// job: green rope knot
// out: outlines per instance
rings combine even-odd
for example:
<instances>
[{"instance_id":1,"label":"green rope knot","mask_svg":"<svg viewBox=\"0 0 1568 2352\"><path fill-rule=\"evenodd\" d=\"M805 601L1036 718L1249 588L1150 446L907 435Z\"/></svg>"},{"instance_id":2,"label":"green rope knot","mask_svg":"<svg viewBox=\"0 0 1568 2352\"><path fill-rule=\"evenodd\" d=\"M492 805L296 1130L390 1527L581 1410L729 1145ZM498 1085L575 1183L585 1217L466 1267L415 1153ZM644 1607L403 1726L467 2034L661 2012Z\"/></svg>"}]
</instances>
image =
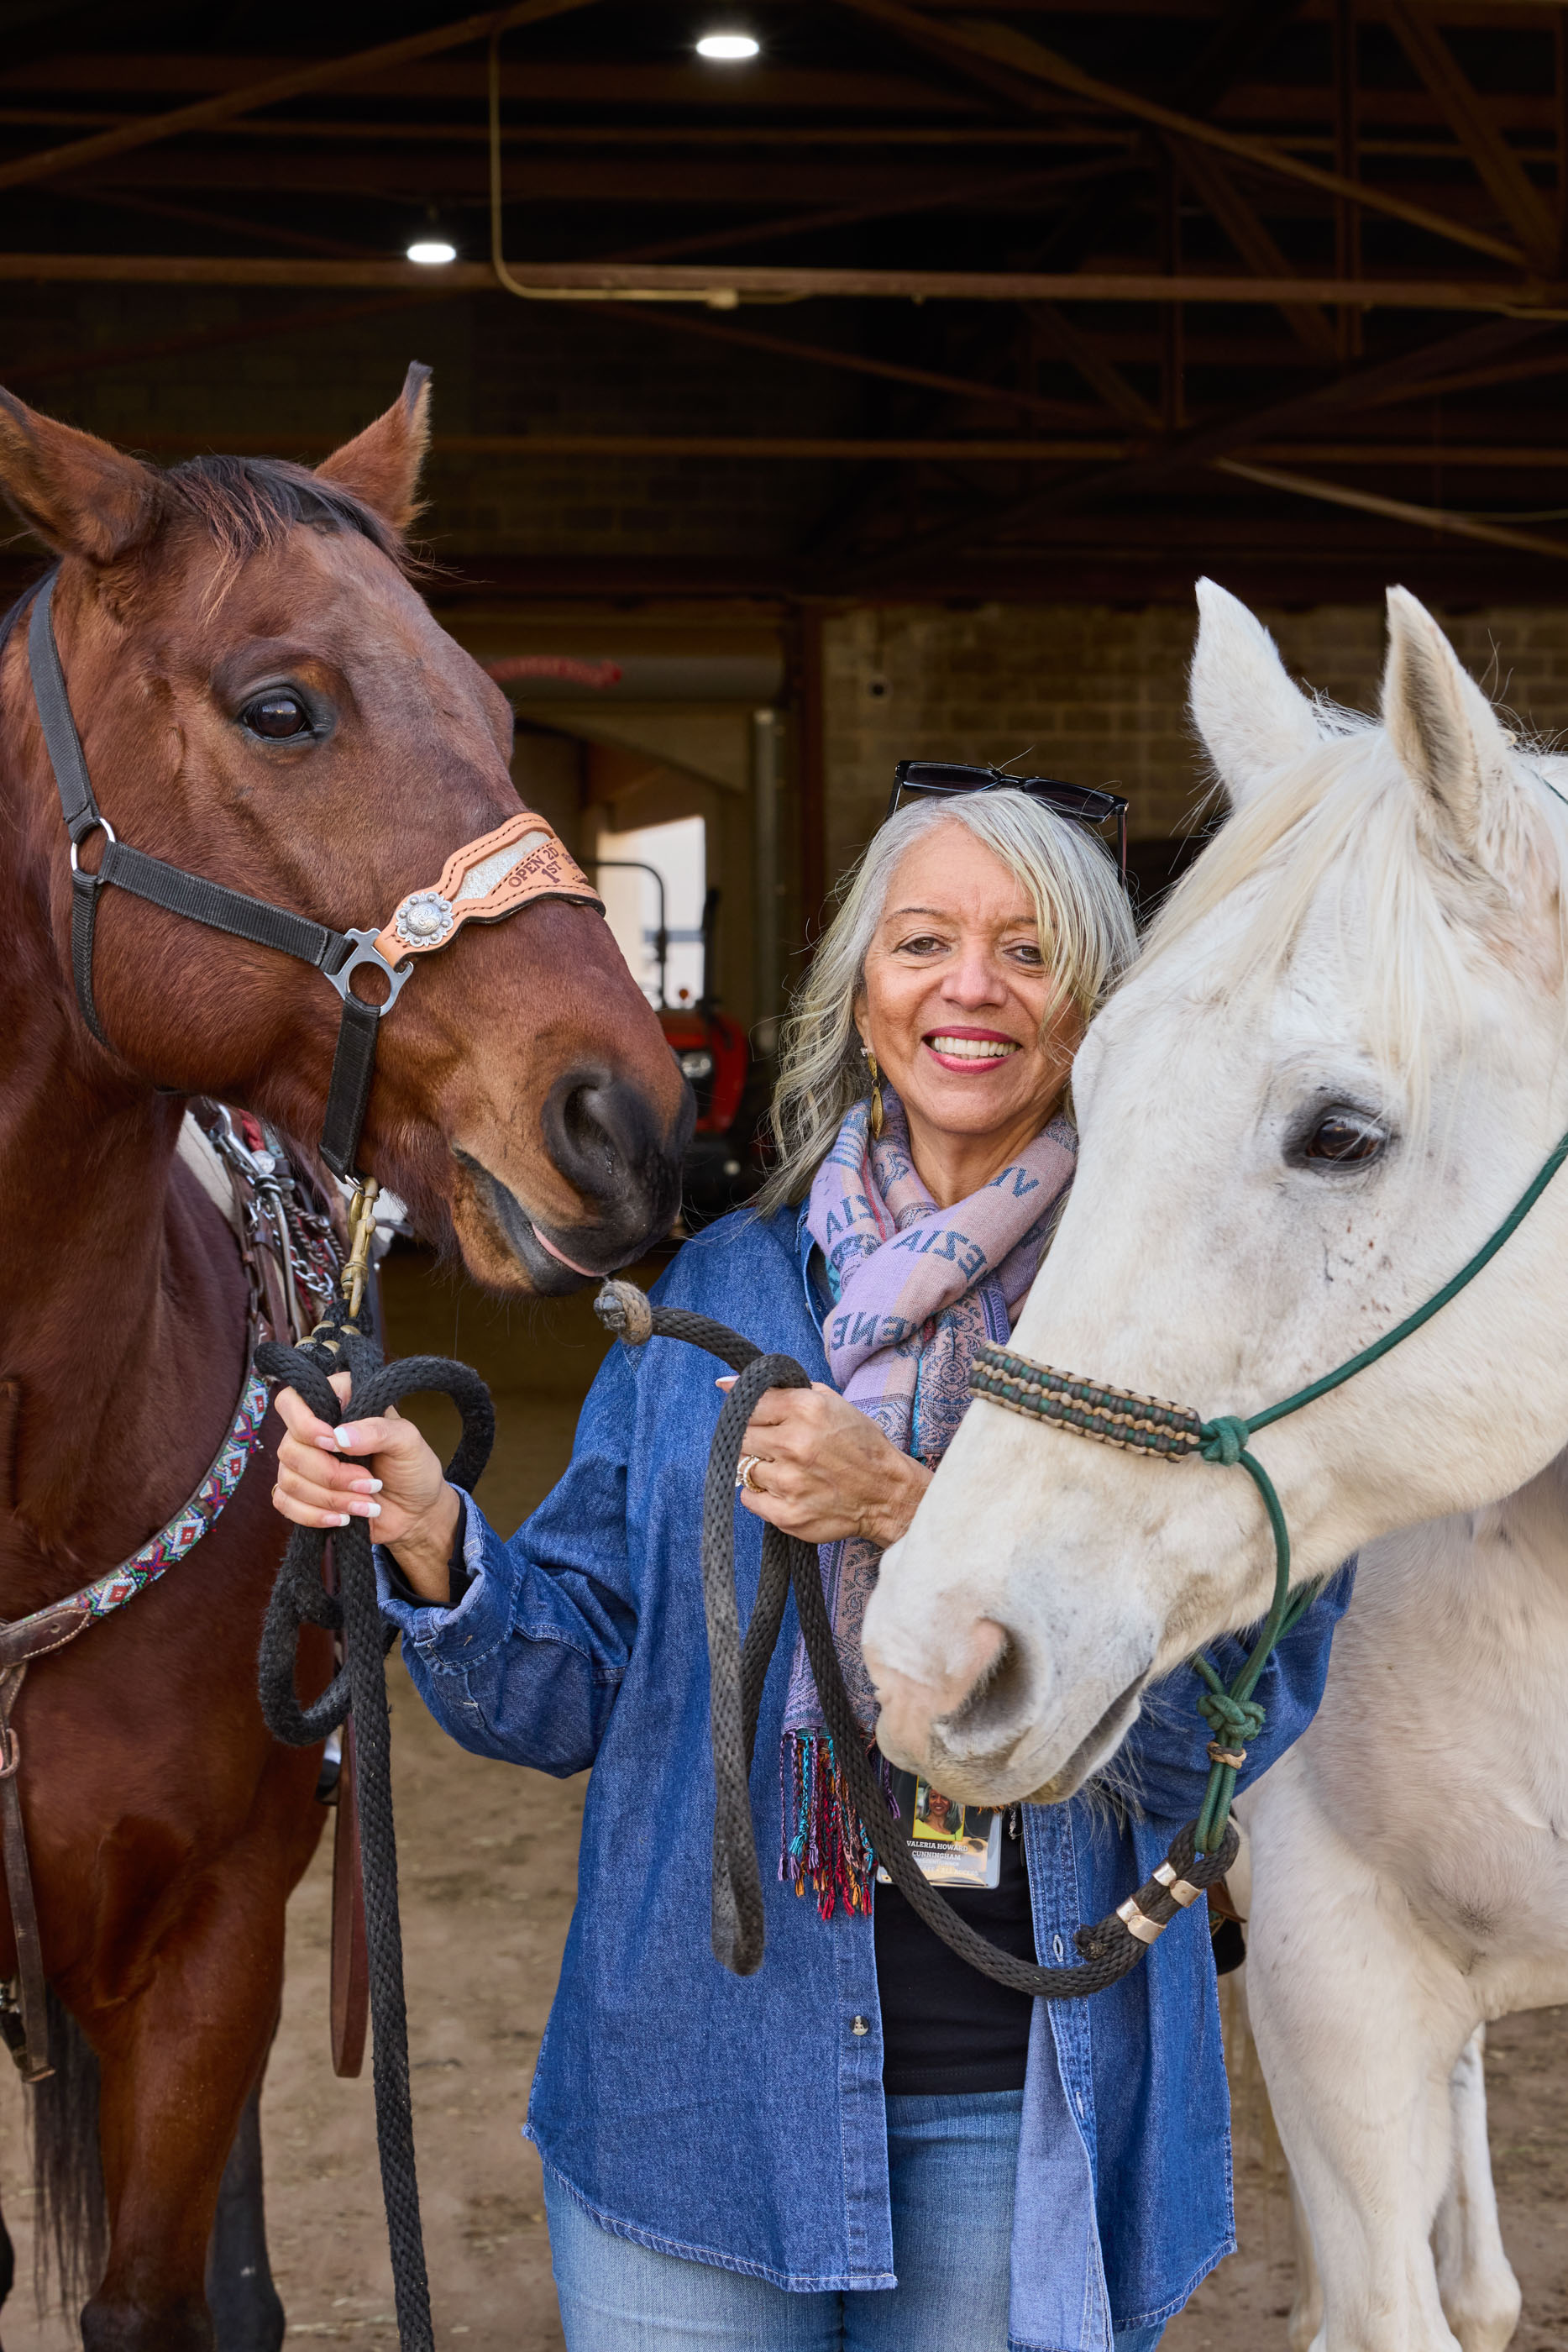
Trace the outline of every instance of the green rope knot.
<instances>
[{"instance_id":1,"label":"green rope knot","mask_svg":"<svg viewBox=\"0 0 1568 2352\"><path fill-rule=\"evenodd\" d=\"M1197 1709L1218 1737L1234 1747L1245 1747L1260 1735L1266 1720L1266 1710L1260 1703L1249 1698L1239 1699L1222 1690L1204 1692L1197 1700Z\"/></svg>"},{"instance_id":2,"label":"green rope knot","mask_svg":"<svg viewBox=\"0 0 1568 2352\"><path fill-rule=\"evenodd\" d=\"M1202 1453L1205 1459L1228 1466L1239 1465L1246 1450L1251 1432L1247 1422L1238 1417L1225 1416L1201 1424L1200 1435L1203 1439Z\"/></svg>"}]
</instances>

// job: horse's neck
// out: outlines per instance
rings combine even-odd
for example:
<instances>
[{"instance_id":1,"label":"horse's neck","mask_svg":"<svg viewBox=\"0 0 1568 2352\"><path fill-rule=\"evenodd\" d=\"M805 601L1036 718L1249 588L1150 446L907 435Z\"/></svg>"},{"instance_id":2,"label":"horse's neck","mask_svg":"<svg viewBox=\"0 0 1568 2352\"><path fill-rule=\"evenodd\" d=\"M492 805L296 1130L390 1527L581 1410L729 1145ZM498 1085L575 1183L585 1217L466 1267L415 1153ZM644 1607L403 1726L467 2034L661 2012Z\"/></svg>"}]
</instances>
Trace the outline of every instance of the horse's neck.
<instances>
[{"instance_id":1,"label":"horse's neck","mask_svg":"<svg viewBox=\"0 0 1568 2352\"><path fill-rule=\"evenodd\" d=\"M1472 1515L1475 1536L1494 1560L1518 1559L1530 1574L1560 1588L1564 1609L1568 1609L1568 1451L1567 1447L1535 1477L1514 1493Z\"/></svg>"},{"instance_id":2,"label":"horse's neck","mask_svg":"<svg viewBox=\"0 0 1568 2352\"><path fill-rule=\"evenodd\" d=\"M237 1391L241 1330L214 1331L214 1291L242 1290L236 1264L219 1265L193 1212L170 1198L170 1173L180 1108L129 1077L92 1048L49 931L26 818L51 786L9 772L0 784L18 854L0 861L0 1034L7 1040L0 1083L0 1615L12 1616L133 1551L182 1501L211 1457Z\"/></svg>"},{"instance_id":3,"label":"horse's neck","mask_svg":"<svg viewBox=\"0 0 1568 2352\"><path fill-rule=\"evenodd\" d=\"M1416 1651L1462 1649L1471 1677L1482 1672L1481 1661L1515 1659L1524 1672L1544 1663L1550 1651L1553 1676L1568 1661L1568 1454L1567 1449L1525 1486L1494 1504L1396 1532L1366 1547L1363 1554L1353 1643L1414 1644Z\"/></svg>"}]
</instances>

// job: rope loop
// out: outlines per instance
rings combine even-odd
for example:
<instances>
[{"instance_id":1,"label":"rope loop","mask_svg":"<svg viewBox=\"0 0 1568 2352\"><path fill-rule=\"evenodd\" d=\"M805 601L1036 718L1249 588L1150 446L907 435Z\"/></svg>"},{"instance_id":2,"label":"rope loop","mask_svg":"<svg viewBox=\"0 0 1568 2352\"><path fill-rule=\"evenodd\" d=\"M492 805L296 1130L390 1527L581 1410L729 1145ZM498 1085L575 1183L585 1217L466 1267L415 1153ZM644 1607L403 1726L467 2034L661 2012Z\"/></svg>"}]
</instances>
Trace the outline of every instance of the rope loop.
<instances>
[{"instance_id":1,"label":"rope loop","mask_svg":"<svg viewBox=\"0 0 1568 2352\"><path fill-rule=\"evenodd\" d=\"M1252 1433L1247 1421L1234 1416L1223 1416L1202 1423L1200 1433L1203 1442L1201 1451L1205 1459L1228 1466L1239 1465Z\"/></svg>"}]
</instances>

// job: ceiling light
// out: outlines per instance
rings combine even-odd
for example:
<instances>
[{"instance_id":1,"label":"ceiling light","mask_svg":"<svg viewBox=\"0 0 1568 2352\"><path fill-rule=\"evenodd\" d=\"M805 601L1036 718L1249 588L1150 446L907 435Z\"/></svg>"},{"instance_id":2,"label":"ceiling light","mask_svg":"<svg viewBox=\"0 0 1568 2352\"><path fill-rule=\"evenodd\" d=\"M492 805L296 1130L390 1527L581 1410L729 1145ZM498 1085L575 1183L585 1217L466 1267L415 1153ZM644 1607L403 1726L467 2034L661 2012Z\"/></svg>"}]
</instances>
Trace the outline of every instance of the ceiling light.
<instances>
[{"instance_id":1,"label":"ceiling light","mask_svg":"<svg viewBox=\"0 0 1568 2352\"><path fill-rule=\"evenodd\" d=\"M417 239L408 247L406 257L410 262L424 266L443 266L454 262L457 258L455 247L444 238L429 236Z\"/></svg>"},{"instance_id":2,"label":"ceiling light","mask_svg":"<svg viewBox=\"0 0 1568 2352\"><path fill-rule=\"evenodd\" d=\"M759 45L757 39L746 33L718 31L703 36L696 43L696 54L710 60L734 62L747 60L759 55Z\"/></svg>"}]
</instances>

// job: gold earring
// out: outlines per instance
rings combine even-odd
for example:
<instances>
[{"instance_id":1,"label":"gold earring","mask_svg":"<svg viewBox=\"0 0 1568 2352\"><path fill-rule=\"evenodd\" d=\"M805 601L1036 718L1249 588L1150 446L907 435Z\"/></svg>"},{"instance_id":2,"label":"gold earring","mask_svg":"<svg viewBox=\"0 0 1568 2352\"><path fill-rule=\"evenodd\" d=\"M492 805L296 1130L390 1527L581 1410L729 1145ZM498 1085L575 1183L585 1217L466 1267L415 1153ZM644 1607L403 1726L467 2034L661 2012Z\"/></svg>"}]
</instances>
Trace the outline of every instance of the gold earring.
<instances>
[{"instance_id":1,"label":"gold earring","mask_svg":"<svg viewBox=\"0 0 1568 2352\"><path fill-rule=\"evenodd\" d=\"M862 1045L862 1055L868 1066L872 1083L870 1122L870 1131L873 1139L880 1139L883 1129L884 1118L879 1069L875 1055L871 1046Z\"/></svg>"}]
</instances>

